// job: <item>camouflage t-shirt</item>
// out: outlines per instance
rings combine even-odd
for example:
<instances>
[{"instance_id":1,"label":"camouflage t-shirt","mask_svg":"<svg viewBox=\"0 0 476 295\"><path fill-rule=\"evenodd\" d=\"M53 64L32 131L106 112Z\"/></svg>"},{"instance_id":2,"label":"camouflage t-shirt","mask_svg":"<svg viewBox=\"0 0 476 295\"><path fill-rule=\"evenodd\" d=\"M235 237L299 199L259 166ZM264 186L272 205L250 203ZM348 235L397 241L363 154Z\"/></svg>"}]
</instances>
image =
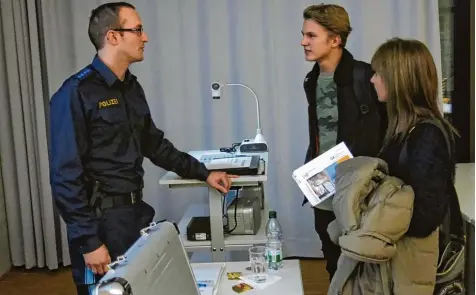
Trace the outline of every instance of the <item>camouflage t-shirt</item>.
<instances>
[{"instance_id":1,"label":"camouflage t-shirt","mask_svg":"<svg viewBox=\"0 0 476 295\"><path fill-rule=\"evenodd\" d=\"M319 131L319 155L336 145L338 120L337 95L337 87L333 78L333 73L321 73L318 79L316 92L317 112ZM332 198L323 202L315 207L326 210L332 210Z\"/></svg>"}]
</instances>

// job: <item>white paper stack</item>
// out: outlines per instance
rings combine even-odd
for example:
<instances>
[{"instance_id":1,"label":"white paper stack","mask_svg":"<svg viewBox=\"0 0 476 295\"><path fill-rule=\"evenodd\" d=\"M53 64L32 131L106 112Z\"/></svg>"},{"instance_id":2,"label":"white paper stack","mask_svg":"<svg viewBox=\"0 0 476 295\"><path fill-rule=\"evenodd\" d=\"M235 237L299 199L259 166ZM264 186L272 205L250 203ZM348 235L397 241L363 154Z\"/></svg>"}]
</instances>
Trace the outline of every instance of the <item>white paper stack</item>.
<instances>
[{"instance_id":1,"label":"white paper stack","mask_svg":"<svg viewBox=\"0 0 476 295\"><path fill-rule=\"evenodd\" d=\"M200 263L192 265L192 269L200 291L202 295L215 295L217 291L220 280L225 267L225 263Z\"/></svg>"}]
</instances>

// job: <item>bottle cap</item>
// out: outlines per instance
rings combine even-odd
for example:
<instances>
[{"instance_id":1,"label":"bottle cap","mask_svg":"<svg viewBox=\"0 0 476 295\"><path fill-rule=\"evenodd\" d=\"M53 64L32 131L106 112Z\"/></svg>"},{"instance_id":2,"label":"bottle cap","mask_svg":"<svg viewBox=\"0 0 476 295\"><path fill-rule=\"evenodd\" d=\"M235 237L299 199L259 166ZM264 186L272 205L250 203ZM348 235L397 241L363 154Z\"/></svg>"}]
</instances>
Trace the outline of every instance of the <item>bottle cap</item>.
<instances>
[{"instance_id":1,"label":"bottle cap","mask_svg":"<svg viewBox=\"0 0 476 295\"><path fill-rule=\"evenodd\" d=\"M277 214L276 211L269 211L269 218L277 218Z\"/></svg>"}]
</instances>

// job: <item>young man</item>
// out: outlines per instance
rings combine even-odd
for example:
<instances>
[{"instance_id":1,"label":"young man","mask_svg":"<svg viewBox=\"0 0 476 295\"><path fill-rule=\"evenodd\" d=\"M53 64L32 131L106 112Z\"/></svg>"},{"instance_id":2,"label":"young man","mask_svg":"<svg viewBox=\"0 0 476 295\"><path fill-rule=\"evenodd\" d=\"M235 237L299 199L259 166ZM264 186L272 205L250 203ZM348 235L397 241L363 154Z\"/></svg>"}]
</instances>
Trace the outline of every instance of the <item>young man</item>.
<instances>
[{"instance_id":1,"label":"young man","mask_svg":"<svg viewBox=\"0 0 476 295\"><path fill-rule=\"evenodd\" d=\"M107 270L107 264L126 251L139 237L140 229L148 225L154 216L154 209L142 200L143 177L144 171L142 167L143 157L147 157L156 165L175 172L180 176L205 181L212 187L226 193L231 186L230 176L219 172L209 172L203 164L189 155L178 150L164 137L164 133L155 127L142 87L128 68L132 63L142 61L144 57L144 47L148 40L138 13L131 4L120 2L104 4L92 11L89 24L89 36L98 53L91 63L78 73L67 79L61 87L53 96L50 103L50 172L52 192L56 205L67 226L68 237L73 276L79 294L89 294L95 284Z\"/></svg>"},{"instance_id":2,"label":"young man","mask_svg":"<svg viewBox=\"0 0 476 295\"><path fill-rule=\"evenodd\" d=\"M354 156L376 156L380 150L387 123L385 106L378 101L375 91L370 81L373 73L369 64L355 60L351 54L345 48L347 39L352 29L350 25L348 14L343 7L336 5L319 4L310 6L303 11L304 22L302 29L303 37L301 43L304 49L305 57L307 61L315 62L313 69L308 73L304 81L304 89L308 100L309 130L310 143L307 152L305 162L309 161L326 151L340 142L345 142ZM332 198L314 207L315 228L321 240L324 257L327 261L327 270L331 280L337 267L337 261L341 252L339 247L332 242L327 232L327 226L335 217L332 207Z\"/></svg>"}]
</instances>

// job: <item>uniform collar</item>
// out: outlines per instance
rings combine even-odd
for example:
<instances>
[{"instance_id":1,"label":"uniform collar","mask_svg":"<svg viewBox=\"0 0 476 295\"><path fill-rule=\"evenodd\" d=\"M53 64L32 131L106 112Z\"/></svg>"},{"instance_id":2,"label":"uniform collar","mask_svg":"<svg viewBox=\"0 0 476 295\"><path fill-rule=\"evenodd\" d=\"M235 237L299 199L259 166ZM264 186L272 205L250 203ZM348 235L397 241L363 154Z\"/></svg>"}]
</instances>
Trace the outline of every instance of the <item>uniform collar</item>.
<instances>
[{"instance_id":1,"label":"uniform collar","mask_svg":"<svg viewBox=\"0 0 476 295\"><path fill-rule=\"evenodd\" d=\"M104 62L96 55L93 60L92 63L92 67L104 78L106 82L109 87L113 86L115 82L121 82L118 78ZM125 77L124 82L129 83L132 78L132 76L128 68L125 75Z\"/></svg>"}]
</instances>

